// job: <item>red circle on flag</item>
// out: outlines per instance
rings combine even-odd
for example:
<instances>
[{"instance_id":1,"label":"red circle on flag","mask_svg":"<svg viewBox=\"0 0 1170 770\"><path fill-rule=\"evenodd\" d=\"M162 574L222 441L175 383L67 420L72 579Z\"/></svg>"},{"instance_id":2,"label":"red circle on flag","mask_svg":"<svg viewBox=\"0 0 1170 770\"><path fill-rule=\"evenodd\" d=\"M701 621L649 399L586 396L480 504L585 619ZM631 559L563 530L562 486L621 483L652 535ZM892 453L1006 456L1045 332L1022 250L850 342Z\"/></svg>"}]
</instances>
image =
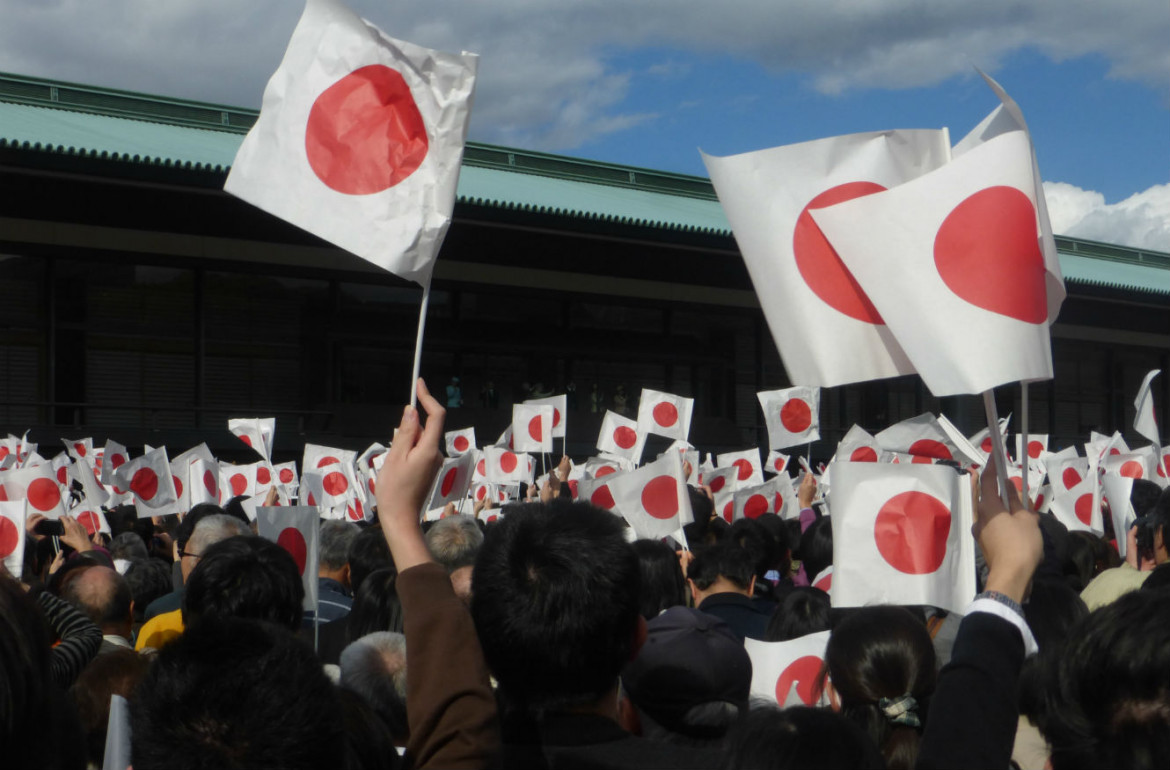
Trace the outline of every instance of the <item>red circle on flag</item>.
<instances>
[{"instance_id":1,"label":"red circle on flag","mask_svg":"<svg viewBox=\"0 0 1170 770\"><path fill-rule=\"evenodd\" d=\"M876 545L884 560L899 571L908 574L927 574L937 571L945 559L947 541L951 526L951 513L944 503L927 493L908 491L896 495L883 504L875 520L874 531Z\"/></svg>"},{"instance_id":2,"label":"red circle on flag","mask_svg":"<svg viewBox=\"0 0 1170 770\"><path fill-rule=\"evenodd\" d=\"M828 593L831 589L832 579L832 574L831 572L822 578L814 583L812 586Z\"/></svg>"},{"instance_id":3,"label":"red circle on flag","mask_svg":"<svg viewBox=\"0 0 1170 770\"><path fill-rule=\"evenodd\" d=\"M600 478L612 474L616 472L615 468L611 466L606 465L600 467L595 474L594 478Z\"/></svg>"},{"instance_id":4,"label":"red circle on flag","mask_svg":"<svg viewBox=\"0 0 1170 770\"><path fill-rule=\"evenodd\" d=\"M718 492L723 489L726 483L726 476L717 476L713 478L708 486L710 490L714 493Z\"/></svg>"},{"instance_id":5,"label":"red circle on flag","mask_svg":"<svg viewBox=\"0 0 1170 770\"><path fill-rule=\"evenodd\" d=\"M512 473L516 468L518 464L518 458L511 452L505 452L499 456L499 465L501 470L505 473Z\"/></svg>"},{"instance_id":6,"label":"red circle on flag","mask_svg":"<svg viewBox=\"0 0 1170 770\"><path fill-rule=\"evenodd\" d=\"M211 470L206 470L203 476L203 482L206 490L213 496L218 496L218 480Z\"/></svg>"},{"instance_id":7,"label":"red circle on flag","mask_svg":"<svg viewBox=\"0 0 1170 770\"><path fill-rule=\"evenodd\" d=\"M249 436L245 434L238 435L238 437L243 443L250 447L254 446Z\"/></svg>"},{"instance_id":8,"label":"red circle on flag","mask_svg":"<svg viewBox=\"0 0 1170 770\"><path fill-rule=\"evenodd\" d=\"M0 460L2 460L10 454L11 450L6 446L0 446Z\"/></svg>"},{"instance_id":9,"label":"red circle on flag","mask_svg":"<svg viewBox=\"0 0 1170 770\"><path fill-rule=\"evenodd\" d=\"M258 466L256 472L256 477L259 484L265 485L271 483L271 475L269 469L264 466Z\"/></svg>"},{"instance_id":10,"label":"red circle on flag","mask_svg":"<svg viewBox=\"0 0 1170 770\"><path fill-rule=\"evenodd\" d=\"M738 470L737 477L739 481L745 481L751 478L753 474L753 467L750 461L744 458L741 458L734 461L733 464Z\"/></svg>"},{"instance_id":11,"label":"red circle on flag","mask_svg":"<svg viewBox=\"0 0 1170 770\"><path fill-rule=\"evenodd\" d=\"M1027 323L1038 324L1046 321L1048 315L1044 260L1037 236L1036 210L1028 195L1013 187L994 186L976 192L957 205L946 217L939 229L934 241L934 262L940 276L949 289L960 298L976 307Z\"/></svg>"},{"instance_id":12,"label":"red circle on flag","mask_svg":"<svg viewBox=\"0 0 1170 770\"><path fill-rule=\"evenodd\" d=\"M674 404L666 400L655 405L652 410L652 417L658 425L665 428L675 425L678 421L679 416L678 410Z\"/></svg>"},{"instance_id":13,"label":"red circle on flag","mask_svg":"<svg viewBox=\"0 0 1170 770\"><path fill-rule=\"evenodd\" d=\"M319 458L316 464L316 468L321 468L333 464L338 464L341 462L338 458L331 456L326 456Z\"/></svg>"},{"instance_id":14,"label":"red circle on flag","mask_svg":"<svg viewBox=\"0 0 1170 770\"><path fill-rule=\"evenodd\" d=\"M768 512L768 502L767 498L759 494L753 494L746 502L744 506L744 516L750 519L754 519Z\"/></svg>"},{"instance_id":15,"label":"red circle on flag","mask_svg":"<svg viewBox=\"0 0 1170 770\"><path fill-rule=\"evenodd\" d=\"M1044 450L1043 444L1038 441L1030 441L1028 444L1028 456L1033 459L1038 459Z\"/></svg>"},{"instance_id":16,"label":"red circle on flag","mask_svg":"<svg viewBox=\"0 0 1170 770\"><path fill-rule=\"evenodd\" d=\"M1163 456L1160 462L1157 467L1157 474L1162 477L1166 477L1167 473L1166 469L1170 464L1170 456Z\"/></svg>"},{"instance_id":17,"label":"red circle on flag","mask_svg":"<svg viewBox=\"0 0 1170 770\"><path fill-rule=\"evenodd\" d=\"M486 497L487 489L486 485L481 485L476 488L475 495L477 500L482 500Z\"/></svg>"},{"instance_id":18,"label":"red circle on flag","mask_svg":"<svg viewBox=\"0 0 1170 770\"><path fill-rule=\"evenodd\" d=\"M946 445L939 441L930 439L921 439L912 443L908 450L911 455L921 456L939 459L949 460L953 459L952 455Z\"/></svg>"},{"instance_id":19,"label":"red circle on flag","mask_svg":"<svg viewBox=\"0 0 1170 770\"><path fill-rule=\"evenodd\" d=\"M350 519L354 521L360 521L364 519L364 511L360 500L354 500L353 504L347 507L347 514Z\"/></svg>"},{"instance_id":20,"label":"red circle on flag","mask_svg":"<svg viewBox=\"0 0 1170 770\"><path fill-rule=\"evenodd\" d=\"M127 461L127 457L124 455L115 453L111 458L111 469L115 470L122 465Z\"/></svg>"},{"instance_id":21,"label":"red circle on flag","mask_svg":"<svg viewBox=\"0 0 1170 770\"><path fill-rule=\"evenodd\" d=\"M810 209L821 208L885 190L883 186L870 182L853 182L840 185L823 192L810 200L797 219L793 237L793 249L796 265L804 281L819 298L834 309L854 319L871 324L884 324L882 318L824 235L810 213Z\"/></svg>"},{"instance_id":22,"label":"red circle on flag","mask_svg":"<svg viewBox=\"0 0 1170 770\"><path fill-rule=\"evenodd\" d=\"M641 493L641 505L652 516L659 519L668 519L673 517L678 513L679 505L679 500L676 480L670 476L659 476L646 483Z\"/></svg>"},{"instance_id":23,"label":"red circle on flag","mask_svg":"<svg viewBox=\"0 0 1170 770\"><path fill-rule=\"evenodd\" d=\"M595 506L608 510L612 509L616 504L607 485L603 485L595 490L590 497L590 503Z\"/></svg>"},{"instance_id":24,"label":"red circle on flag","mask_svg":"<svg viewBox=\"0 0 1170 770\"><path fill-rule=\"evenodd\" d=\"M87 532L91 537L100 531L100 523L95 513L88 510L79 514L76 518L79 523L83 525Z\"/></svg>"},{"instance_id":25,"label":"red circle on flag","mask_svg":"<svg viewBox=\"0 0 1170 770\"><path fill-rule=\"evenodd\" d=\"M782 457L777 457L773 463L776 473L783 472L786 467L787 462L786 458Z\"/></svg>"},{"instance_id":26,"label":"red circle on flag","mask_svg":"<svg viewBox=\"0 0 1170 770\"><path fill-rule=\"evenodd\" d=\"M981 444L982 451L989 453L993 450L993 444L992 440L989 436L984 438Z\"/></svg>"},{"instance_id":27,"label":"red circle on flag","mask_svg":"<svg viewBox=\"0 0 1170 770\"><path fill-rule=\"evenodd\" d=\"M458 468L452 466L444 476L440 486L440 493L443 498L449 496L454 487L458 474Z\"/></svg>"},{"instance_id":28,"label":"red circle on flag","mask_svg":"<svg viewBox=\"0 0 1170 770\"><path fill-rule=\"evenodd\" d=\"M476 469L478 475L482 477L486 475L486 469L485 460L481 459L477 464Z\"/></svg>"},{"instance_id":29,"label":"red circle on flag","mask_svg":"<svg viewBox=\"0 0 1170 770\"><path fill-rule=\"evenodd\" d=\"M64 485L67 483L68 476L67 467L63 465L57 470L56 477L59 484Z\"/></svg>"},{"instance_id":30,"label":"red circle on flag","mask_svg":"<svg viewBox=\"0 0 1170 770\"><path fill-rule=\"evenodd\" d=\"M375 478L371 477L367 479L367 487L371 495L376 494L375 489Z\"/></svg>"},{"instance_id":31,"label":"red circle on flag","mask_svg":"<svg viewBox=\"0 0 1170 770\"><path fill-rule=\"evenodd\" d=\"M1074 511L1076 516L1085 526L1091 526L1093 507L1093 497L1092 493L1086 493L1079 496L1074 505Z\"/></svg>"},{"instance_id":32,"label":"red circle on flag","mask_svg":"<svg viewBox=\"0 0 1170 770\"><path fill-rule=\"evenodd\" d=\"M246 492L248 484L247 479L242 473L236 473L229 478L230 484L234 496L242 495Z\"/></svg>"},{"instance_id":33,"label":"red circle on flag","mask_svg":"<svg viewBox=\"0 0 1170 770\"><path fill-rule=\"evenodd\" d=\"M179 498L183 495L183 484L177 476L172 475L172 479L176 492L176 497Z\"/></svg>"},{"instance_id":34,"label":"red circle on flag","mask_svg":"<svg viewBox=\"0 0 1170 770\"><path fill-rule=\"evenodd\" d=\"M5 517L0 515L0 559L6 558L14 552L17 546L19 539L19 531L12 521Z\"/></svg>"},{"instance_id":35,"label":"red circle on flag","mask_svg":"<svg viewBox=\"0 0 1170 770\"><path fill-rule=\"evenodd\" d=\"M1076 468L1069 467L1064 470L1062 474L1062 482L1067 490L1070 490L1082 481L1082 476Z\"/></svg>"},{"instance_id":36,"label":"red circle on flag","mask_svg":"<svg viewBox=\"0 0 1170 770\"><path fill-rule=\"evenodd\" d=\"M635 446L637 439L637 435L635 430L627 426L618 426L613 433L613 440L621 449L630 449Z\"/></svg>"},{"instance_id":37,"label":"red circle on flag","mask_svg":"<svg viewBox=\"0 0 1170 770\"><path fill-rule=\"evenodd\" d=\"M808 706L814 705L821 698L821 692L816 685L822 665L822 661L818 656L808 655L797 659L786 667L777 680L775 692L778 705L783 707L794 685L798 697L802 703Z\"/></svg>"},{"instance_id":38,"label":"red circle on flag","mask_svg":"<svg viewBox=\"0 0 1170 770\"><path fill-rule=\"evenodd\" d=\"M878 458L876 451L872 447L865 446L854 449L849 458L851 462L876 462Z\"/></svg>"},{"instance_id":39,"label":"red circle on flag","mask_svg":"<svg viewBox=\"0 0 1170 770\"><path fill-rule=\"evenodd\" d=\"M729 523L732 523L734 518L734 504L733 500L729 500L725 505L722 514L723 518Z\"/></svg>"},{"instance_id":40,"label":"red circle on flag","mask_svg":"<svg viewBox=\"0 0 1170 770\"><path fill-rule=\"evenodd\" d=\"M293 558L300 575L304 576L307 558L307 545L304 537L300 531L293 527L288 527L279 532L276 543L288 551Z\"/></svg>"},{"instance_id":41,"label":"red circle on flag","mask_svg":"<svg viewBox=\"0 0 1170 770\"><path fill-rule=\"evenodd\" d=\"M295 477L295 476L291 468L282 468L279 472L279 478L281 483L288 484L293 482Z\"/></svg>"},{"instance_id":42,"label":"red circle on flag","mask_svg":"<svg viewBox=\"0 0 1170 770\"><path fill-rule=\"evenodd\" d=\"M142 501L150 501L156 496L159 486L159 479L156 473L150 468L143 467L139 469L134 473L130 483L130 490L136 494Z\"/></svg>"},{"instance_id":43,"label":"red circle on flag","mask_svg":"<svg viewBox=\"0 0 1170 770\"><path fill-rule=\"evenodd\" d=\"M1023 481L1022 476L1012 476L1009 480L1013 485L1016 489L1017 493L1022 495L1023 489Z\"/></svg>"},{"instance_id":44,"label":"red circle on flag","mask_svg":"<svg viewBox=\"0 0 1170 770\"><path fill-rule=\"evenodd\" d=\"M797 398L792 398L785 403L780 411L780 419L783 426L790 434L801 434L808 430L811 425L811 407L804 400Z\"/></svg>"},{"instance_id":45,"label":"red circle on flag","mask_svg":"<svg viewBox=\"0 0 1170 770\"><path fill-rule=\"evenodd\" d=\"M528 427L528 433L533 440L538 442L543 441L542 432L542 421L539 415L530 420Z\"/></svg>"},{"instance_id":46,"label":"red circle on flag","mask_svg":"<svg viewBox=\"0 0 1170 770\"><path fill-rule=\"evenodd\" d=\"M1045 495L1041 493L1037 495L1034 501L1033 505L1033 509L1037 511L1041 510L1045 501Z\"/></svg>"},{"instance_id":47,"label":"red circle on flag","mask_svg":"<svg viewBox=\"0 0 1170 770\"><path fill-rule=\"evenodd\" d=\"M569 480L567 483L569 487L572 499L578 499L578 481L574 480Z\"/></svg>"},{"instance_id":48,"label":"red circle on flag","mask_svg":"<svg viewBox=\"0 0 1170 770\"><path fill-rule=\"evenodd\" d=\"M1144 477L1144 470L1142 466L1138 461L1131 460L1123 463L1118 471L1121 476L1136 479L1140 479Z\"/></svg>"},{"instance_id":49,"label":"red circle on flag","mask_svg":"<svg viewBox=\"0 0 1170 770\"><path fill-rule=\"evenodd\" d=\"M561 421L561 415L560 410L554 407L553 412L553 428L558 427Z\"/></svg>"},{"instance_id":50,"label":"red circle on flag","mask_svg":"<svg viewBox=\"0 0 1170 770\"><path fill-rule=\"evenodd\" d=\"M84 443L80 442L75 442L73 446L75 450L80 457L85 457L87 453Z\"/></svg>"},{"instance_id":51,"label":"red circle on flag","mask_svg":"<svg viewBox=\"0 0 1170 770\"><path fill-rule=\"evenodd\" d=\"M327 88L314 102L307 121L305 144L307 158L314 172L325 185L338 192L351 195L366 195L380 192L401 182L417 170L426 157L428 146L426 127L410 88L400 73L384 65L374 64L357 69Z\"/></svg>"},{"instance_id":52,"label":"red circle on flag","mask_svg":"<svg viewBox=\"0 0 1170 770\"><path fill-rule=\"evenodd\" d=\"M470 445L469 439L465 436L459 435L452 440L452 445L455 450L459 452L465 452L469 449Z\"/></svg>"},{"instance_id":53,"label":"red circle on flag","mask_svg":"<svg viewBox=\"0 0 1170 770\"><path fill-rule=\"evenodd\" d=\"M345 475L340 472L334 471L325 475L322 480L322 487L325 493L335 497L343 494L349 489L349 484Z\"/></svg>"}]
</instances>

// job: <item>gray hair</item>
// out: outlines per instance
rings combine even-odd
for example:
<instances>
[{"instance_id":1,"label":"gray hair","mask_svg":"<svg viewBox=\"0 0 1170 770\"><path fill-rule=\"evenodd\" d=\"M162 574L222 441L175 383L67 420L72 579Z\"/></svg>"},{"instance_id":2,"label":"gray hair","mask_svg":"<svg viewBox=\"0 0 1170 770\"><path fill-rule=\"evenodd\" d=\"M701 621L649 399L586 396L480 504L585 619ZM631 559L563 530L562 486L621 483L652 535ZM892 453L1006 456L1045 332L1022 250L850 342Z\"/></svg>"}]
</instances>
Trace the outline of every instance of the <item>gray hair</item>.
<instances>
[{"instance_id":1,"label":"gray hair","mask_svg":"<svg viewBox=\"0 0 1170 770\"><path fill-rule=\"evenodd\" d=\"M249 526L235 517L225 514L214 514L200 519L184 547L185 551L198 555L211 545L235 536L253 534Z\"/></svg>"},{"instance_id":2,"label":"gray hair","mask_svg":"<svg viewBox=\"0 0 1170 770\"><path fill-rule=\"evenodd\" d=\"M468 515L455 515L438 521L428 531L425 536L426 545L432 557L449 572L474 564L478 551L484 540L484 536L477 523L475 517Z\"/></svg>"},{"instance_id":3,"label":"gray hair","mask_svg":"<svg viewBox=\"0 0 1170 770\"><path fill-rule=\"evenodd\" d=\"M407 680L406 641L402 633L382 631L366 635L352 642L344 648L339 658L340 674L339 685L359 696L377 712L387 723L396 737L408 733L406 714L406 684Z\"/></svg>"},{"instance_id":4,"label":"gray hair","mask_svg":"<svg viewBox=\"0 0 1170 770\"><path fill-rule=\"evenodd\" d=\"M359 532L357 525L343 520L327 520L321 523L320 531L319 552L319 564L331 570L339 570L348 563L348 553L350 546Z\"/></svg>"}]
</instances>

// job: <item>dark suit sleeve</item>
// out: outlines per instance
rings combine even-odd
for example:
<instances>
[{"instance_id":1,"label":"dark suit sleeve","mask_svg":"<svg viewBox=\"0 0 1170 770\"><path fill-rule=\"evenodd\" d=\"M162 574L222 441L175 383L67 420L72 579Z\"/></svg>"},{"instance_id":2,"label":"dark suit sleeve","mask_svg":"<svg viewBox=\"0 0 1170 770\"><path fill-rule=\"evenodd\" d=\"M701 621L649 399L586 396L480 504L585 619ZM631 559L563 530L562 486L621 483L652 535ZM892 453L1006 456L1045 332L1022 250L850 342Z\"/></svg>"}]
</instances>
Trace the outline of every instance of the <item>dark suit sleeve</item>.
<instances>
[{"instance_id":1,"label":"dark suit sleeve","mask_svg":"<svg viewBox=\"0 0 1170 770\"><path fill-rule=\"evenodd\" d=\"M407 654L407 712L410 734L407 750L407 764L414 768L482 768L499 748L499 738L496 705L487 669L469 611L455 594L446 571L436 563L425 563L402 572L397 579L397 588L403 609Z\"/></svg>"},{"instance_id":2,"label":"dark suit sleeve","mask_svg":"<svg viewBox=\"0 0 1170 770\"><path fill-rule=\"evenodd\" d=\"M932 699L917 763L917 768L1007 768L1010 763L1018 719L1016 685L1025 654L1024 643L1020 631L1008 621L987 612L972 612L961 622L950 661L940 673L936 690Z\"/></svg>"}]
</instances>

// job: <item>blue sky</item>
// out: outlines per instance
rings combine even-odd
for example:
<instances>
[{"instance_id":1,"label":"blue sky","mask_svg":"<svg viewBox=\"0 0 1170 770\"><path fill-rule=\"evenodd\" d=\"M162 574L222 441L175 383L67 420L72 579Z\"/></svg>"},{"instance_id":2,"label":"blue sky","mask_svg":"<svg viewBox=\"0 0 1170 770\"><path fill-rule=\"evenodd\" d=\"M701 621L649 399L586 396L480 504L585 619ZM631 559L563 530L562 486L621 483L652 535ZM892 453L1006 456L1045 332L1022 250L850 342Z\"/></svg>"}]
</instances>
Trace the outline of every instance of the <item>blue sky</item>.
<instances>
[{"instance_id":1,"label":"blue sky","mask_svg":"<svg viewBox=\"0 0 1170 770\"><path fill-rule=\"evenodd\" d=\"M724 0L397 0L349 0L353 8L393 36L444 50L470 50L482 54L471 138L483 141L685 173L705 174L696 148L723 155L854 131L947 126L955 142L998 104L972 69L977 64L998 80L1022 107L1031 127L1057 233L1170 252L1170 5L1164 0L932 0ZM175 0L7 0L0 32L0 70L255 108L301 13L301 0Z\"/></svg>"}]
</instances>

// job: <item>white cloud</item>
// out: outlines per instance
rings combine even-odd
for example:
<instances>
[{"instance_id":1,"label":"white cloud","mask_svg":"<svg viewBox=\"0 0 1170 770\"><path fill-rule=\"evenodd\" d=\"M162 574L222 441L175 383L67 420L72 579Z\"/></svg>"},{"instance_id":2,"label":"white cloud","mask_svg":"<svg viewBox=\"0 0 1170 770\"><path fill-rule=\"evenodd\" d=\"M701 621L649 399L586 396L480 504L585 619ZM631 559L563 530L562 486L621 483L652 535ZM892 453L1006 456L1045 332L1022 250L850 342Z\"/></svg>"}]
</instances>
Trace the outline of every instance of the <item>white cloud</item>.
<instances>
[{"instance_id":1,"label":"white cloud","mask_svg":"<svg viewBox=\"0 0 1170 770\"><path fill-rule=\"evenodd\" d=\"M1170 184L1156 185L1116 203L1107 205L1102 194L1060 182L1044 182L1044 189L1054 233L1115 244L1170 253Z\"/></svg>"}]
</instances>

